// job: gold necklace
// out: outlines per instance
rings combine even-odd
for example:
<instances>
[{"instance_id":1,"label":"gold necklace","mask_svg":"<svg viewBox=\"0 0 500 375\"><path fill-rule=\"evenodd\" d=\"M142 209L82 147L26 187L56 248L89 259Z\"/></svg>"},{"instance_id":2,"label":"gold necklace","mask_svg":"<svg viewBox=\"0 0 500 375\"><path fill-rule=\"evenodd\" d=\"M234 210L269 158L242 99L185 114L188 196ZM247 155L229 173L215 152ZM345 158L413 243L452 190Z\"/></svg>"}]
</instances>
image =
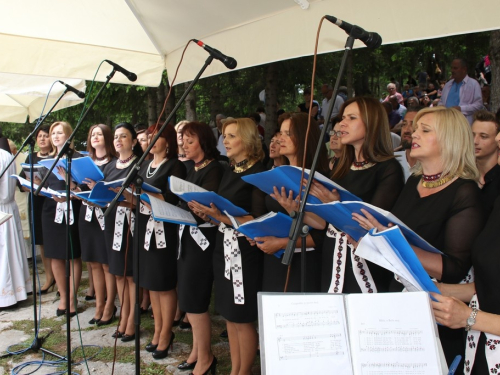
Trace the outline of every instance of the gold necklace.
<instances>
[{"instance_id":1,"label":"gold necklace","mask_svg":"<svg viewBox=\"0 0 500 375\"><path fill-rule=\"evenodd\" d=\"M202 169L208 165L212 160L213 159L207 159L202 162L198 164L196 162L194 168L196 172Z\"/></svg>"},{"instance_id":2,"label":"gold necklace","mask_svg":"<svg viewBox=\"0 0 500 375\"><path fill-rule=\"evenodd\" d=\"M421 182L422 186L425 188L435 188L443 185L450 181L456 177L455 175L447 175L443 177L442 178L440 173L436 175L432 175L428 176L426 175L422 175Z\"/></svg>"},{"instance_id":3,"label":"gold necklace","mask_svg":"<svg viewBox=\"0 0 500 375\"><path fill-rule=\"evenodd\" d=\"M371 162L364 161L362 162L356 162L354 161L351 165L350 169L353 170L364 170L369 168L375 165L375 163Z\"/></svg>"},{"instance_id":4,"label":"gold necklace","mask_svg":"<svg viewBox=\"0 0 500 375\"><path fill-rule=\"evenodd\" d=\"M246 158L243 162L237 163L235 164L234 169L233 171L236 173L241 173L247 170L253 166L254 164L255 166L256 161L249 162Z\"/></svg>"}]
</instances>

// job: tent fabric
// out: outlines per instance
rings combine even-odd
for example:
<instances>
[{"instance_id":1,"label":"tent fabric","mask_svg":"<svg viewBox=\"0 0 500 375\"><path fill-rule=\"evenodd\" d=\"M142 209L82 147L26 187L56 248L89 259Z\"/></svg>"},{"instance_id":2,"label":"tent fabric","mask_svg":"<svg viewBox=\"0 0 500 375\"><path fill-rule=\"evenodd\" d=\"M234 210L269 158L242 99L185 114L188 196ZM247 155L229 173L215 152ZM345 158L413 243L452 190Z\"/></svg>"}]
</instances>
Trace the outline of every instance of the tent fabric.
<instances>
[{"instance_id":1,"label":"tent fabric","mask_svg":"<svg viewBox=\"0 0 500 375\"><path fill-rule=\"evenodd\" d=\"M42 110L45 104L44 114L45 115L65 90L65 86L59 83L53 83L60 79L57 78L4 73L0 73L0 121L5 122L9 122L24 123L29 115L30 122L42 115ZM53 110L57 110L61 109L82 103L84 99L80 99L76 94L68 91ZM86 84L84 80L80 79L65 79L65 83L72 86L78 90L84 92ZM49 96L47 96L52 84L54 84Z\"/></svg>"},{"instance_id":2,"label":"tent fabric","mask_svg":"<svg viewBox=\"0 0 500 375\"><path fill-rule=\"evenodd\" d=\"M372 0L203 0L22 0L1 0L3 7L0 17L0 44L5 57L0 61L0 72L92 79L101 61L108 59L137 74L138 78L134 85L158 86L164 68L173 75L185 44L192 38L203 40L207 44L238 60L238 69L312 54L318 25L322 16L329 14L380 34L384 44L433 38L496 29L500 28L497 12L500 8L499 0L483 0L480 4L466 0L438 0L427 6L417 3L394 4L377 2ZM193 44L188 49L176 83L188 81L194 78L208 56L206 51ZM320 53L343 50L347 35L336 26L324 21L319 46ZM204 77L229 71L221 62L215 60L205 72ZM104 63L96 79L104 81L112 68ZM111 82L118 83L131 83L118 72ZM362 43L356 42L355 47L363 47Z\"/></svg>"}]
</instances>

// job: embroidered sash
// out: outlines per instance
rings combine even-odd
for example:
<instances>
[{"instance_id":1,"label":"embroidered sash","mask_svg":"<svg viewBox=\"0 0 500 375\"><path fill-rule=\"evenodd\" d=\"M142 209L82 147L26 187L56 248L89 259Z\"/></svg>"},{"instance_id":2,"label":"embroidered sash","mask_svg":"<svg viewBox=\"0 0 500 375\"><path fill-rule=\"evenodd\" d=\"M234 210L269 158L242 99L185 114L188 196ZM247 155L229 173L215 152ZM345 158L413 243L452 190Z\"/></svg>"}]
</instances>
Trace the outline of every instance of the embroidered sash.
<instances>
[{"instance_id":1,"label":"embroidered sash","mask_svg":"<svg viewBox=\"0 0 500 375\"><path fill-rule=\"evenodd\" d=\"M226 279L231 280L232 277L234 300L234 304L244 304L244 297L243 276L241 252L239 246L238 237L244 237L241 233L227 226L222 222L219 226L219 231L224 234L224 238L223 242L225 266L224 275Z\"/></svg>"}]
</instances>

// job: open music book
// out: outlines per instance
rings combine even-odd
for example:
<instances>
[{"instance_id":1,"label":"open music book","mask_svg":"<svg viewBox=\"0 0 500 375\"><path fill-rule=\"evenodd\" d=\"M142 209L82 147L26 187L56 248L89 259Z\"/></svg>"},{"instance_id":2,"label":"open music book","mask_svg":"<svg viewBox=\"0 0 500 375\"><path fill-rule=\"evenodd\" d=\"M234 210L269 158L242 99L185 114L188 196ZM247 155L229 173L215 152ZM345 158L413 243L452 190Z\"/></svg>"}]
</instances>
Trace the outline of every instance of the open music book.
<instances>
[{"instance_id":1,"label":"open music book","mask_svg":"<svg viewBox=\"0 0 500 375\"><path fill-rule=\"evenodd\" d=\"M295 198L299 193L299 191L303 191L303 187L300 180L301 174L301 168L292 166L281 166L271 170L241 177L244 181L257 187L261 190L268 194L272 194L275 185L280 191L281 187L285 187L287 193L292 190ZM336 189L340 195L342 201L361 201L361 199L348 191L328 178L318 172L315 172L314 178L329 190ZM319 199L309 194L307 201L309 203L313 203L318 204L322 202ZM310 170L306 169L305 168L304 179L308 178Z\"/></svg>"},{"instance_id":2,"label":"open music book","mask_svg":"<svg viewBox=\"0 0 500 375\"><path fill-rule=\"evenodd\" d=\"M171 223L188 225L193 226L197 226L197 223L191 212L185 210L179 207L173 205L148 194L141 194L141 200L142 200L150 204L152 214L154 219L158 221L170 222Z\"/></svg>"},{"instance_id":3,"label":"open music book","mask_svg":"<svg viewBox=\"0 0 500 375\"><path fill-rule=\"evenodd\" d=\"M233 203L212 191L208 191L194 184L174 176L169 176L169 182L170 190L180 198L186 202L195 201L210 208L211 202L222 212L227 211L230 215L238 217L248 215L248 212L241 208L233 204Z\"/></svg>"},{"instance_id":4,"label":"open music book","mask_svg":"<svg viewBox=\"0 0 500 375\"><path fill-rule=\"evenodd\" d=\"M72 159L71 167L71 171L72 179L78 184L83 184L83 180L87 178L97 182L103 180L104 176L102 172L99 168L90 157L86 156L85 157L77 158ZM66 180L58 173L57 168L59 166L67 170L67 159L60 159L57 164L57 166L51 172L60 180ZM43 159L37 163L49 169L55 161L57 159Z\"/></svg>"},{"instance_id":5,"label":"open music book","mask_svg":"<svg viewBox=\"0 0 500 375\"><path fill-rule=\"evenodd\" d=\"M40 189L40 194L46 197L53 199L53 196L60 197L65 197L66 195L64 191L58 191L48 188L42 187L41 191ZM11 175L10 178L14 178L18 179L21 185L29 190L31 189L31 182L17 175ZM32 192L36 191L38 189L38 185L34 183L33 182L33 186L34 190Z\"/></svg>"},{"instance_id":6,"label":"open music book","mask_svg":"<svg viewBox=\"0 0 500 375\"><path fill-rule=\"evenodd\" d=\"M395 293L355 294L348 295L331 294L259 293L259 324L262 374L296 374L321 373L351 375L368 375L395 374L402 375L447 374L446 364L442 352L428 294L423 292Z\"/></svg>"},{"instance_id":7,"label":"open music book","mask_svg":"<svg viewBox=\"0 0 500 375\"><path fill-rule=\"evenodd\" d=\"M36 163L34 164L33 165L33 177L42 180L43 178L42 172L45 167ZM20 164L27 178L31 178L31 172L30 174L31 169L31 165L28 163L22 163Z\"/></svg>"}]
</instances>

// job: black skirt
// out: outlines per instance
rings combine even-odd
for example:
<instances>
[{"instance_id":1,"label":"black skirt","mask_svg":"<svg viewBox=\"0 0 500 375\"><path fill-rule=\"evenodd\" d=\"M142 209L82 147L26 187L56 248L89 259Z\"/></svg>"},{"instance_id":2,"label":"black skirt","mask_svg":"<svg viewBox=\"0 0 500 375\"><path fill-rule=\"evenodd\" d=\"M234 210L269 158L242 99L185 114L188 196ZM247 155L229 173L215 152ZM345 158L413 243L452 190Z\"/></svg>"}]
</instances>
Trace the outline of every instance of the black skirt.
<instances>
[{"instance_id":1,"label":"black skirt","mask_svg":"<svg viewBox=\"0 0 500 375\"><path fill-rule=\"evenodd\" d=\"M105 217L105 238L108 261L110 275L123 276L132 276L133 272L133 238L129 229L128 219L126 217L128 213L122 217L123 223L123 230L121 235L118 239L119 250L113 250L113 244L115 228L115 220L117 212L117 206Z\"/></svg>"},{"instance_id":2,"label":"black skirt","mask_svg":"<svg viewBox=\"0 0 500 375\"><path fill-rule=\"evenodd\" d=\"M189 233L189 227L185 226L181 240L181 255L177 262L178 274L178 297L180 310L189 313L201 314L207 312L210 303L213 280L213 255L216 239L217 228L199 228L210 243L207 249L202 250Z\"/></svg>"},{"instance_id":3,"label":"black skirt","mask_svg":"<svg viewBox=\"0 0 500 375\"><path fill-rule=\"evenodd\" d=\"M82 252L82 260L86 262L94 262L104 264L108 264L108 259L106 247L105 234L96 218L95 207L92 213L91 221L89 222L85 220L87 208L86 204L81 206L79 218L79 230L82 235L80 236L80 240Z\"/></svg>"}]
</instances>

